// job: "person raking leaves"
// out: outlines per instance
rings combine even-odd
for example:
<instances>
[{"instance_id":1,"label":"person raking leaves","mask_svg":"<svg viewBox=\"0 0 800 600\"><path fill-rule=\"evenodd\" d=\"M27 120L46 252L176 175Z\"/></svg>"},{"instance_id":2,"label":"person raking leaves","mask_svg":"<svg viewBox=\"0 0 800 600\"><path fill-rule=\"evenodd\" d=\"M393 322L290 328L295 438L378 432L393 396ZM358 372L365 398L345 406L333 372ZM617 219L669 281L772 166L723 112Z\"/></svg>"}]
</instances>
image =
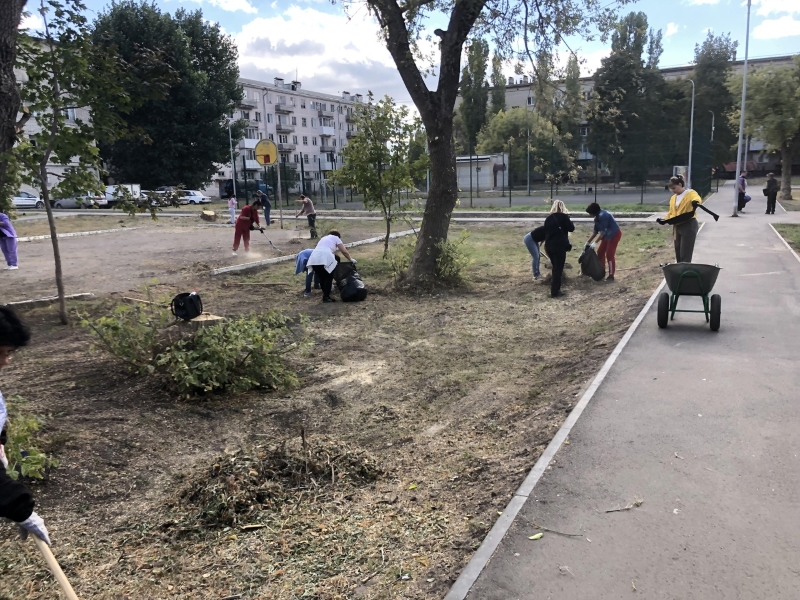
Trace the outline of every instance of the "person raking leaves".
<instances>
[{"instance_id":1,"label":"person raking leaves","mask_svg":"<svg viewBox=\"0 0 800 600\"><path fill-rule=\"evenodd\" d=\"M240 241L243 241L245 252L249 252L250 244L250 231L257 229L263 232L264 230L260 225L258 210L256 204L250 205L248 201L241 211L235 225L235 234L233 248L233 256L237 256L237 251L239 247Z\"/></svg>"},{"instance_id":2,"label":"person raking leaves","mask_svg":"<svg viewBox=\"0 0 800 600\"><path fill-rule=\"evenodd\" d=\"M11 520L18 524L23 540L31 532L50 546L49 534L41 517L34 511L35 501L30 491L21 483L11 478L7 472L8 464L4 449L7 439L6 425L8 413L3 395L0 392L0 516ZM30 331L9 307L0 307L0 369L8 365L14 352L28 343L30 339Z\"/></svg>"}]
</instances>

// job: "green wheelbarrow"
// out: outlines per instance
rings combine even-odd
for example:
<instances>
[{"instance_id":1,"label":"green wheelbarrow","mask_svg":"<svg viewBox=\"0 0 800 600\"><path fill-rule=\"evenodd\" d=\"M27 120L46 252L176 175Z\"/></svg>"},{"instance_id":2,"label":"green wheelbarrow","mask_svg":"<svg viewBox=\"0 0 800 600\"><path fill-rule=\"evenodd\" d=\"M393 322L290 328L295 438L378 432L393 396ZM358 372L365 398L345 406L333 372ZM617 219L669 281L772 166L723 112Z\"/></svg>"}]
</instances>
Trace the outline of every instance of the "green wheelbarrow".
<instances>
[{"instance_id":1,"label":"green wheelbarrow","mask_svg":"<svg viewBox=\"0 0 800 600\"><path fill-rule=\"evenodd\" d=\"M659 328L667 328L669 320L674 320L675 313L680 312L703 313L712 331L718 331L720 327L721 303L721 297L717 294L709 296L716 282L719 273L721 269L716 265L685 263L661 265L667 285L672 294L663 292L659 295L657 313L657 320ZM701 297L703 302L703 310L690 310L677 308L678 301L681 296L694 296Z\"/></svg>"}]
</instances>

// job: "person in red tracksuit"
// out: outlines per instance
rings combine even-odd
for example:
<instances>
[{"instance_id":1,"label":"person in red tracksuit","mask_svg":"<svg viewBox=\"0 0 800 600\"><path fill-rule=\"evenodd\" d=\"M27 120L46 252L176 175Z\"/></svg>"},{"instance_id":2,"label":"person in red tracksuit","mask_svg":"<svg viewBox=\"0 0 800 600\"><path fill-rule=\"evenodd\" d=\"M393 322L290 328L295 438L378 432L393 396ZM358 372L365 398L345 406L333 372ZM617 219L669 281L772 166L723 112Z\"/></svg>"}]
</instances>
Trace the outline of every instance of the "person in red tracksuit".
<instances>
[{"instance_id":1,"label":"person in red tracksuit","mask_svg":"<svg viewBox=\"0 0 800 600\"><path fill-rule=\"evenodd\" d=\"M235 225L235 234L233 248L233 256L237 256L237 252L240 243L243 239L245 252L249 252L250 242L250 233L251 229L258 229L264 231L260 226L259 216L258 211L256 206L252 206L247 202L241 211Z\"/></svg>"}]
</instances>

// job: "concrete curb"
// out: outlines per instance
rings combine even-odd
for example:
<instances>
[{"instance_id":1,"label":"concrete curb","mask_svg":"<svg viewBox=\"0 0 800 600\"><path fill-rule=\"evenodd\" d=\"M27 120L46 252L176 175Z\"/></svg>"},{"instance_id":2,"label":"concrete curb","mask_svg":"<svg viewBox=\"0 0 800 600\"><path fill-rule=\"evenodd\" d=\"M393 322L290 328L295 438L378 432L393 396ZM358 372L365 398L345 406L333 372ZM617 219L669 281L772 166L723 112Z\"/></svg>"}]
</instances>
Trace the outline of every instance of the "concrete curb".
<instances>
[{"instance_id":1,"label":"concrete curb","mask_svg":"<svg viewBox=\"0 0 800 600\"><path fill-rule=\"evenodd\" d=\"M296 259L297 253L294 254L258 261L214 269L208 272L212 276L235 272L243 271L269 265L292 261ZM385 236L382 236L354 242L349 244L344 245L349 248L378 242L384 240ZM390 235L390 239L395 239L416 233L416 230L405 230L407 231L397 232Z\"/></svg>"},{"instance_id":2,"label":"concrete curb","mask_svg":"<svg viewBox=\"0 0 800 600\"><path fill-rule=\"evenodd\" d=\"M796 259L800 262L800 257L791 246L775 228L770 222L768 225L783 243Z\"/></svg>"},{"instance_id":3,"label":"concrete curb","mask_svg":"<svg viewBox=\"0 0 800 600\"><path fill-rule=\"evenodd\" d=\"M40 298L6 303L5 306L28 307L42 306L52 304L58 301L58 296L49 296ZM64 296L66 300L94 297L94 293L79 293Z\"/></svg>"},{"instance_id":4,"label":"concrete curb","mask_svg":"<svg viewBox=\"0 0 800 600\"><path fill-rule=\"evenodd\" d=\"M463 570L445 597L445 600L464 600L481 573L486 566L540 479L570 433L572 429L604 380L613 365L647 314L666 283L663 279L590 384L563 424L518 489L472 558Z\"/></svg>"},{"instance_id":5,"label":"concrete curb","mask_svg":"<svg viewBox=\"0 0 800 600\"><path fill-rule=\"evenodd\" d=\"M58 239L64 238L77 237L102 234L136 230L135 226L130 228L120 228L101 230L96 230L84 232L78 232L57 234ZM25 242L30 242L51 239L51 235L43 235L39 236L30 236L17 238L18 243Z\"/></svg>"}]
</instances>

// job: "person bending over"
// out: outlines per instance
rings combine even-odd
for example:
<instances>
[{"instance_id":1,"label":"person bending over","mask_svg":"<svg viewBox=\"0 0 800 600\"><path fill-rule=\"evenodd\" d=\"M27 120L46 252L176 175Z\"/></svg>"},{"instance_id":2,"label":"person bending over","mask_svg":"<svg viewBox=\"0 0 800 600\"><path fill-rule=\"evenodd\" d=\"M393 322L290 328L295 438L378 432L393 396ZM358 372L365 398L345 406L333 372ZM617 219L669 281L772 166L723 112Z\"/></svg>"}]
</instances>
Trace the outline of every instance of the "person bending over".
<instances>
[{"instance_id":1,"label":"person bending over","mask_svg":"<svg viewBox=\"0 0 800 600\"><path fill-rule=\"evenodd\" d=\"M354 264L357 262L351 257L341 239L341 234L336 230L331 230L328 235L322 237L308 259L307 265L313 268L314 273L318 276L321 284L323 295L322 302L336 302L330 295L332 289L333 277L333 272L336 267L336 258L335 253L338 251Z\"/></svg>"},{"instance_id":2,"label":"person bending over","mask_svg":"<svg viewBox=\"0 0 800 600\"><path fill-rule=\"evenodd\" d=\"M607 211L602 209L598 203L593 202L585 209L589 215L594 217L594 228L593 233L587 242L587 245L591 244L596 236L599 242L597 254L604 267L608 265L608 274L607 281L613 281L616 270L616 261L615 257L617 247L622 236L621 230L612 214Z\"/></svg>"},{"instance_id":3,"label":"person bending over","mask_svg":"<svg viewBox=\"0 0 800 600\"><path fill-rule=\"evenodd\" d=\"M258 229L264 231L260 226L259 216L256 204L251 205L246 201L245 205L242 209L236 222L235 229L235 234L233 248L233 256L237 256L237 251L239 247L240 241L243 241L245 252L249 252L250 246L250 233L251 229Z\"/></svg>"}]
</instances>

